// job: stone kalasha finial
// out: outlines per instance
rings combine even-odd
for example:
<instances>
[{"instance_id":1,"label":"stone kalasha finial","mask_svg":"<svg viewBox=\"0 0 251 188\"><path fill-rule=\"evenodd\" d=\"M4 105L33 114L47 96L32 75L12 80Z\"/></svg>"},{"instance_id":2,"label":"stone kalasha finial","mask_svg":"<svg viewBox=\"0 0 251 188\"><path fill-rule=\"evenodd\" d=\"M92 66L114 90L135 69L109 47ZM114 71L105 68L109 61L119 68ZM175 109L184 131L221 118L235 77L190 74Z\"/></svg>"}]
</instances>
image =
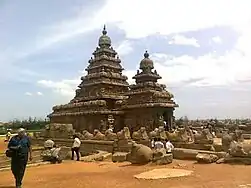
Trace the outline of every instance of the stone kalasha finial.
<instances>
[{"instance_id":1,"label":"stone kalasha finial","mask_svg":"<svg viewBox=\"0 0 251 188\"><path fill-rule=\"evenodd\" d=\"M144 58L145 59L141 60L140 65L140 69L144 71L145 72L150 72L152 68L153 69L154 68L153 61L149 58L149 54L146 50L144 54Z\"/></svg>"},{"instance_id":2,"label":"stone kalasha finial","mask_svg":"<svg viewBox=\"0 0 251 188\"><path fill-rule=\"evenodd\" d=\"M108 49L111 45L111 40L109 36L107 34L106 27L105 24L102 32L102 36L100 36L99 41L98 43L101 48L107 48L108 46Z\"/></svg>"},{"instance_id":3,"label":"stone kalasha finial","mask_svg":"<svg viewBox=\"0 0 251 188\"><path fill-rule=\"evenodd\" d=\"M107 34L106 27L106 25L104 25L103 29L102 34L105 35Z\"/></svg>"},{"instance_id":4,"label":"stone kalasha finial","mask_svg":"<svg viewBox=\"0 0 251 188\"><path fill-rule=\"evenodd\" d=\"M149 58L149 54L147 50L146 50L144 54L144 58Z\"/></svg>"}]
</instances>

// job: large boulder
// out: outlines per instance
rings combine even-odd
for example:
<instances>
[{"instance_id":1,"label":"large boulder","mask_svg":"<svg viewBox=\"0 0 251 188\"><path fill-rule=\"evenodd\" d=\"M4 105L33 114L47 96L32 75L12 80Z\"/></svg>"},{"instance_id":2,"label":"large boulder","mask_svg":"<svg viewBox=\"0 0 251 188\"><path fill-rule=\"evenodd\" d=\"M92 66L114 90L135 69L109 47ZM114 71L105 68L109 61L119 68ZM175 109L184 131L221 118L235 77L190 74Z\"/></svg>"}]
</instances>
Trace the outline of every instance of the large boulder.
<instances>
[{"instance_id":1,"label":"large boulder","mask_svg":"<svg viewBox=\"0 0 251 188\"><path fill-rule=\"evenodd\" d=\"M150 148L146 146L141 144L137 144L134 142L133 142L131 151L128 156L128 161L129 161L133 164L145 164L153 160L153 152Z\"/></svg>"},{"instance_id":2,"label":"large boulder","mask_svg":"<svg viewBox=\"0 0 251 188\"><path fill-rule=\"evenodd\" d=\"M213 154L199 153L196 155L196 159L198 163L202 163L207 164L216 162L218 160L218 156Z\"/></svg>"}]
</instances>

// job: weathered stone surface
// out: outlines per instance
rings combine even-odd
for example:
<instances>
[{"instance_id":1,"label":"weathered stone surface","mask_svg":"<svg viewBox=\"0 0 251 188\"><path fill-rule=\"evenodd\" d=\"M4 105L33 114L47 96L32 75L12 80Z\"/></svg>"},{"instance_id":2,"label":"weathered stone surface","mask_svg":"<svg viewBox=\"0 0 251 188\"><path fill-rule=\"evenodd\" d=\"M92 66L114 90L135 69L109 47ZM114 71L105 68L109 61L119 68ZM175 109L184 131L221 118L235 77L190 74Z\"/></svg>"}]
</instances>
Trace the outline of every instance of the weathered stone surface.
<instances>
[{"instance_id":1,"label":"weathered stone surface","mask_svg":"<svg viewBox=\"0 0 251 188\"><path fill-rule=\"evenodd\" d=\"M224 152L220 152L206 151L190 149L178 148L174 148L172 152L173 154L174 159L189 160L196 160L196 157L198 153L212 154L218 156L218 158L221 158L226 156L226 153Z\"/></svg>"},{"instance_id":2,"label":"weathered stone surface","mask_svg":"<svg viewBox=\"0 0 251 188\"><path fill-rule=\"evenodd\" d=\"M194 143L199 144L213 144L213 136L210 132L209 129L203 129L201 133L198 133L194 135Z\"/></svg>"},{"instance_id":3,"label":"weathered stone surface","mask_svg":"<svg viewBox=\"0 0 251 188\"><path fill-rule=\"evenodd\" d=\"M115 162L123 162L127 160L128 153L124 152L115 152L112 156L112 161Z\"/></svg>"},{"instance_id":4,"label":"weathered stone surface","mask_svg":"<svg viewBox=\"0 0 251 188\"><path fill-rule=\"evenodd\" d=\"M218 160L218 156L213 154L210 154L200 153L196 155L196 159L198 163L203 163L207 164L216 162Z\"/></svg>"},{"instance_id":5,"label":"weathered stone surface","mask_svg":"<svg viewBox=\"0 0 251 188\"><path fill-rule=\"evenodd\" d=\"M86 162L101 161L105 160L111 157L112 155L111 153L103 151L96 151L99 152L91 155L90 155L82 157L81 158L80 160Z\"/></svg>"},{"instance_id":6,"label":"weathered stone surface","mask_svg":"<svg viewBox=\"0 0 251 188\"><path fill-rule=\"evenodd\" d=\"M225 157L224 160L225 163L236 164L240 164L251 165L251 158L243 157L237 157L227 156L229 157Z\"/></svg>"},{"instance_id":7,"label":"weathered stone surface","mask_svg":"<svg viewBox=\"0 0 251 188\"><path fill-rule=\"evenodd\" d=\"M134 164L145 164L151 161L152 161L153 157L153 151L148 147L144 145L140 144L133 143L131 152L128 155L128 161L129 161Z\"/></svg>"},{"instance_id":8,"label":"weathered stone surface","mask_svg":"<svg viewBox=\"0 0 251 188\"><path fill-rule=\"evenodd\" d=\"M148 133L147 135L146 128L145 127L141 127L138 131L133 132L132 136L133 140L138 140L136 141L143 140L149 140Z\"/></svg>"},{"instance_id":9,"label":"weathered stone surface","mask_svg":"<svg viewBox=\"0 0 251 188\"><path fill-rule=\"evenodd\" d=\"M131 139L130 131L128 127L124 127L122 130L117 133L117 136L119 140L127 140Z\"/></svg>"},{"instance_id":10,"label":"weathered stone surface","mask_svg":"<svg viewBox=\"0 0 251 188\"><path fill-rule=\"evenodd\" d=\"M118 139L117 134L112 132L113 131L107 130L105 132L105 139L111 141L117 140Z\"/></svg>"},{"instance_id":11,"label":"weathered stone surface","mask_svg":"<svg viewBox=\"0 0 251 188\"><path fill-rule=\"evenodd\" d=\"M162 157L155 161L154 160L155 164L159 165L163 165L172 163L173 159L173 154L164 154Z\"/></svg>"}]
</instances>

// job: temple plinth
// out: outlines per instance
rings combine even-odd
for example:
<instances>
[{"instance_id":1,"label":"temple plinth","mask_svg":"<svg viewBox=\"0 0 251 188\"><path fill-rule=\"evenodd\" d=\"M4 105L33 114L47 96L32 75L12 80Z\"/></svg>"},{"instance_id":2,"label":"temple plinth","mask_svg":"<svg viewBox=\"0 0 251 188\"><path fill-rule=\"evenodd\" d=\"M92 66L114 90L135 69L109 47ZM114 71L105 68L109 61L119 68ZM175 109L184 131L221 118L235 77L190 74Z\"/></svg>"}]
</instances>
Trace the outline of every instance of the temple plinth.
<instances>
[{"instance_id":1,"label":"temple plinth","mask_svg":"<svg viewBox=\"0 0 251 188\"><path fill-rule=\"evenodd\" d=\"M140 64L140 69L134 77L136 84L128 86L127 77L122 74L123 68L121 64L121 61L116 51L113 49L111 40L107 33L105 26L99 39L98 45L88 63L88 67L86 69L87 75L81 77L81 82L76 91L75 97L67 104L55 106L53 107L53 111L49 116L51 123L64 124L72 124L74 129L78 131L86 130L93 133L94 128L104 132L106 129L111 128L109 123L112 118L114 131L121 130L124 126L128 126L132 132L143 126L148 130L153 130L154 128L159 126L161 121L165 121L169 128L172 126L173 112L174 108L178 106L173 100L173 95L165 89L165 85L157 83L161 77L154 68L154 62L149 58L149 54L146 52L143 59Z\"/></svg>"},{"instance_id":2,"label":"temple plinth","mask_svg":"<svg viewBox=\"0 0 251 188\"><path fill-rule=\"evenodd\" d=\"M140 63L140 69L134 77L136 84L130 85L130 90L127 94L128 98L126 102L122 108L125 112L125 124L134 130L138 129L142 126L146 127L148 130L152 130L157 127L161 125L161 121L165 125L167 129L170 129L172 125L173 115L174 108L179 106L173 101L173 95L166 90L166 86L157 82L161 77L154 68L154 63L149 57L147 50L144 55L144 59Z\"/></svg>"},{"instance_id":3,"label":"temple plinth","mask_svg":"<svg viewBox=\"0 0 251 188\"><path fill-rule=\"evenodd\" d=\"M88 75L81 77L82 81L77 90L74 99L68 104L53 107L54 112L49 115L51 122L64 123L73 123L75 130L85 130L92 131L95 129L104 129L104 124L108 125L108 116L111 115L115 118L115 127L119 128L123 125L123 121L121 118L124 112L120 108L120 101L125 100L127 97L123 94L128 91L128 86L127 77L122 74L123 68L121 65L121 61L116 52L111 45L111 40L107 33L105 26L99 39L97 48L93 53L93 57L89 60L89 64L86 70Z\"/></svg>"}]
</instances>

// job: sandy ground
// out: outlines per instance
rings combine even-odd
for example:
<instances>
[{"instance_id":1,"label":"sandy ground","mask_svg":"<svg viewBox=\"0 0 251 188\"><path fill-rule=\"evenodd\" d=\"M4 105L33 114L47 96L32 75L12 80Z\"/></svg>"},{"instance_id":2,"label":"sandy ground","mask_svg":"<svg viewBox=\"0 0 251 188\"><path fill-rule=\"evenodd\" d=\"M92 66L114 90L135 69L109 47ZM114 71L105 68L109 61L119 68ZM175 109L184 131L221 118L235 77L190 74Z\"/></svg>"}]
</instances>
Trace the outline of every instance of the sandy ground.
<instances>
[{"instance_id":1,"label":"sandy ground","mask_svg":"<svg viewBox=\"0 0 251 188\"><path fill-rule=\"evenodd\" d=\"M28 168L26 174L24 181L24 187L27 188L69 188L73 187L78 188L98 188L96 187L105 188L150 188L166 188L164 187L173 188L236 188L242 185L251 184L251 180L250 176L251 166L232 165L220 164L200 165L190 161L175 161L171 164L166 166L160 166L158 167L150 165L140 166L133 166L127 163L118 163L106 162L94 163L72 162L66 162L58 165L48 165ZM194 171L191 176L158 180L140 180L133 177L133 176L156 168L170 168L190 170ZM13 179L10 171L0 172L0 188L7 188L13 186Z\"/></svg>"}]
</instances>

